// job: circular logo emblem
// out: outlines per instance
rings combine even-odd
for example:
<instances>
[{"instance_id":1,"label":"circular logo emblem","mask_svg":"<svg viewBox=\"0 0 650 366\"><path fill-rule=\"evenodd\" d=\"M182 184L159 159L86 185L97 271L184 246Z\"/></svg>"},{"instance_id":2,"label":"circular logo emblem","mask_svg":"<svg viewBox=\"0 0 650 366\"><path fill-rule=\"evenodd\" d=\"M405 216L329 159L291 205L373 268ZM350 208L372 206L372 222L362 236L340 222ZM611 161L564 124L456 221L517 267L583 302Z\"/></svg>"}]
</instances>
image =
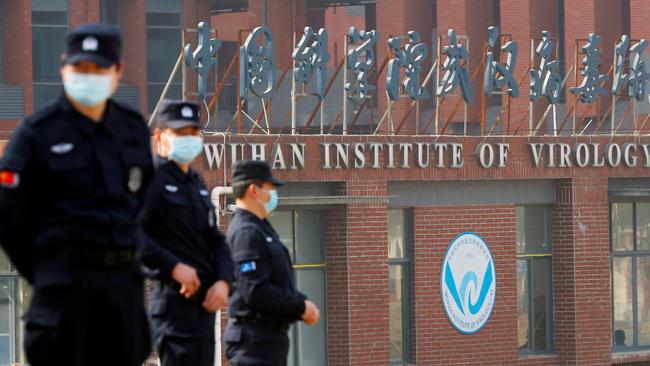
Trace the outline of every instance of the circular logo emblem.
<instances>
[{"instance_id":1,"label":"circular logo emblem","mask_svg":"<svg viewBox=\"0 0 650 366\"><path fill-rule=\"evenodd\" d=\"M496 277L493 257L484 239L475 233L463 233L454 239L448 247L442 264L441 279L441 296L444 308L451 324L460 332L466 334L472 334L480 331L487 322L492 312L494 306L496 293Z\"/></svg>"}]
</instances>

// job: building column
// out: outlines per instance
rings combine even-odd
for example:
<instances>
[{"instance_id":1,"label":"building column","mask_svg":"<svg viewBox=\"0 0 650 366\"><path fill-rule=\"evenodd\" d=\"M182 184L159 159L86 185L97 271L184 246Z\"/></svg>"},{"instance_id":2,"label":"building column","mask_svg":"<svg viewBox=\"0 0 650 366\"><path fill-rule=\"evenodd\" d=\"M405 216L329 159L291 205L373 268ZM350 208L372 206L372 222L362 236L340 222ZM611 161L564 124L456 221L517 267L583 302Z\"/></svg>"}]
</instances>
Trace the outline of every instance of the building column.
<instances>
[{"instance_id":1,"label":"building column","mask_svg":"<svg viewBox=\"0 0 650 366\"><path fill-rule=\"evenodd\" d=\"M26 116L33 112L32 43L31 1L4 1L2 5L3 29L2 33L3 39L3 53L2 51L4 71L3 80L10 85L20 85L23 87L24 99L24 112Z\"/></svg>"},{"instance_id":2,"label":"building column","mask_svg":"<svg viewBox=\"0 0 650 366\"><path fill-rule=\"evenodd\" d=\"M480 124L481 116L481 98L483 78L483 72L481 64L484 58L484 48L486 41L488 27L494 25L495 16L492 1L454 0L437 0L437 26L439 34L446 35L448 29L453 28L458 36L466 36L470 39L468 76L471 78L477 68L479 68L478 74L472 83L474 102L468 106L468 129L474 121ZM440 108L440 130L455 108L458 98L447 98ZM463 123L463 111L462 105L451 121L459 123ZM460 85L454 93L460 94ZM458 39L460 43L466 44L465 40ZM441 51L447 42L443 41ZM447 132L451 132L451 125ZM444 62L445 56L440 60Z\"/></svg>"},{"instance_id":3,"label":"building column","mask_svg":"<svg viewBox=\"0 0 650 366\"><path fill-rule=\"evenodd\" d=\"M517 130L519 134L526 134L529 129L529 116L527 112L529 108L530 84L530 70L529 72L531 49L531 39L540 38L542 30L550 31L553 37L559 39L559 34L557 18L557 6L555 1L513 0L501 0L500 5L500 27L501 34L512 34L512 40L518 44L518 53L516 66L513 75L519 86L520 94L518 98L511 98L510 107L511 118L509 126L510 134ZM533 129L541 118L549 103L544 96L534 103L533 116ZM555 41L556 52L554 52L551 60L559 58L558 42ZM536 56L533 68L539 70L539 60ZM504 127L508 124L506 114L501 120ZM502 106L505 106L508 97L504 95ZM537 47L538 40L533 47Z\"/></svg>"},{"instance_id":4,"label":"building column","mask_svg":"<svg viewBox=\"0 0 650 366\"><path fill-rule=\"evenodd\" d=\"M347 204L346 213L347 220L348 294L349 318L349 355L349 365L385 365L389 363L389 314L388 277L388 241L387 234L388 216L386 203ZM347 195L351 197L360 196L385 196L387 192L386 180L347 181Z\"/></svg>"},{"instance_id":5,"label":"building column","mask_svg":"<svg viewBox=\"0 0 650 366\"><path fill-rule=\"evenodd\" d=\"M587 39L589 33L594 33L602 37L600 45L601 57L600 74L607 74L613 62L615 45L623 34L622 23L622 2L618 1L586 0L565 1L565 54L567 71L577 62L579 67L577 81L573 75L568 79L567 86L567 111L575 104L576 95L568 91L572 87L580 85L584 77L579 74L582 67L583 54L581 48L584 43L582 41L576 51L576 39ZM586 126L580 119L583 114L587 117L602 117L611 103L611 89L613 74L609 74L609 81L604 85L609 94L600 98L599 107L595 103L587 113L588 104L578 103L576 118L576 127L580 132ZM572 117L570 117L564 130L572 129ZM606 119L603 125L608 127L609 123ZM592 122L591 128L598 122Z\"/></svg>"},{"instance_id":6,"label":"building column","mask_svg":"<svg viewBox=\"0 0 650 366\"><path fill-rule=\"evenodd\" d=\"M121 0L120 26L123 37L123 47L122 54L125 67L123 81L125 84L137 86L139 91L140 109L146 116L147 106L147 45L146 18L146 0Z\"/></svg>"},{"instance_id":7,"label":"building column","mask_svg":"<svg viewBox=\"0 0 650 366\"><path fill-rule=\"evenodd\" d=\"M388 47L388 38L393 37L402 37L402 46L408 43L407 33L414 30L420 34L420 41L428 46L428 55L422 64L422 71L420 81L422 83L430 69L432 61L432 55L435 55L436 50L432 49L433 15L433 6L431 0L413 0L405 1L377 0L376 7L377 28L379 32L379 39L377 45L377 66L379 70L387 55L392 58L392 53ZM378 118L381 118L388 105L386 95L386 78L388 70L387 63L376 83L377 90ZM395 131L399 128L401 122L411 105L411 99L405 96L393 104L392 111ZM411 112L400 130L400 134L415 134L417 125L415 107ZM431 109L432 105L427 99L420 102L421 110ZM387 119L382 124L381 131L389 131ZM435 77L429 81L429 86L435 84ZM405 74L402 68L401 79Z\"/></svg>"},{"instance_id":8,"label":"building column","mask_svg":"<svg viewBox=\"0 0 650 366\"><path fill-rule=\"evenodd\" d=\"M650 2L643 0L630 0L630 23L631 32L630 37L633 39L650 39L650 22L647 21L647 15L650 14ZM645 113L637 115L639 125L636 127L641 129L640 134L646 134L650 133L650 117L642 128L643 121L648 117L649 108L645 108ZM646 49L646 54L645 59L647 64L650 63L650 56L648 56L648 49ZM643 103L647 105L648 101L646 98Z\"/></svg>"},{"instance_id":9,"label":"building column","mask_svg":"<svg viewBox=\"0 0 650 366\"><path fill-rule=\"evenodd\" d=\"M577 177L558 181L556 203L553 209L552 225L553 251L554 340L555 350L566 365L611 365L611 289L610 285L611 271L610 257L608 188L607 177Z\"/></svg>"},{"instance_id":10,"label":"building column","mask_svg":"<svg viewBox=\"0 0 650 366\"><path fill-rule=\"evenodd\" d=\"M296 32L302 33L306 24L306 4L305 0L267 0L268 6L267 12L268 25L272 34L275 69L282 71L291 61L291 56L294 48L293 39L293 33ZM264 24L264 0L249 0L249 29L251 30Z\"/></svg>"},{"instance_id":11,"label":"building column","mask_svg":"<svg viewBox=\"0 0 650 366\"><path fill-rule=\"evenodd\" d=\"M350 366L350 318L348 268L347 222L345 216L341 214L341 207L328 209L324 214L327 291L327 307L326 311L327 323L328 364L332 366Z\"/></svg>"},{"instance_id":12,"label":"building column","mask_svg":"<svg viewBox=\"0 0 650 366\"><path fill-rule=\"evenodd\" d=\"M100 21L100 13L99 0L69 0L69 18L70 30L82 24L90 22L96 23Z\"/></svg>"}]
</instances>

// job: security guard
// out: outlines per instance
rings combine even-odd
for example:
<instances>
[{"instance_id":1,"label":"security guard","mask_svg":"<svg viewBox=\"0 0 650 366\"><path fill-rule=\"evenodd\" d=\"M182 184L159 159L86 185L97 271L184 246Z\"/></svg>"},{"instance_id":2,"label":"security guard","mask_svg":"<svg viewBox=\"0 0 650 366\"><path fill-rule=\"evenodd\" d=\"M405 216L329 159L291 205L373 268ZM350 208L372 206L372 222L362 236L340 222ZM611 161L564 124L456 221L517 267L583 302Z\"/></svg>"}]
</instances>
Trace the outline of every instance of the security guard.
<instances>
[{"instance_id":1,"label":"security guard","mask_svg":"<svg viewBox=\"0 0 650 366\"><path fill-rule=\"evenodd\" d=\"M159 148L158 167L147 195L143 219L146 233L159 245L147 246L142 260L148 265L150 257L164 259L151 266L159 271L150 306L150 321L153 338L163 366L213 366L215 353L215 312L226 305L233 272L233 267L229 249L217 226L215 212L208 191L200 174L188 166L203 150L202 139L200 135L199 109L197 104L191 102L164 100L159 107L154 138ZM193 279L196 286L186 287L173 280L172 272L184 272Z\"/></svg>"},{"instance_id":2,"label":"security guard","mask_svg":"<svg viewBox=\"0 0 650 366\"><path fill-rule=\"evenodd\" d=\"M150 342L143 300L143 283L135 251L142 238L142 228L136 219L144 201L144 191L153 174L148 128L138 112L111 99L124 69L120 60L121 36L115 28L97 24L85 24L68 33L60 70L65 91L55 100L23 121L10 140L0 164L0 242L17 269L34 286L31 306L25 317L25 352L31 366L141 365L150 351Z\"/></svg>"},{"instance_id":3,"label":"security guard","mask_svg":"<svg viewBox=\"0 0 650 366\"><path fill-rule=\"evenodd\" d=\"M229 313L230 319L224 335L225 351L231 365L235 366L248 365L286 365L289 346L287 332L291 323L302 320L309 325L315 324L320 317L318 308L295 288L294 275L289 253L280 240L278 235L266 218L277 207L278 197L275 187L284 183L272 176L270 165L262 161L242 161L233 166L232 188L236 199L237 210L228 228L227 238L235 264L235 281L234 292L229 301Z\"/></svg>"}]
</instances>

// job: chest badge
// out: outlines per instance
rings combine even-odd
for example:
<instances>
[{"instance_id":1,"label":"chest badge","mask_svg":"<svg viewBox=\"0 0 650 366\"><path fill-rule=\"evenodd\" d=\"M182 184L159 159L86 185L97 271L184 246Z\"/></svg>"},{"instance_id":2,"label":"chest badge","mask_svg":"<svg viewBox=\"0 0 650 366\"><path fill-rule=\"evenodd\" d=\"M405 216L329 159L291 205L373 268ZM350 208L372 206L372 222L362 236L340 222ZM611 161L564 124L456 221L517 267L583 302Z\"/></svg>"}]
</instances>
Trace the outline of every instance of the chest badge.
<instances>
[{"instance_id":1,"label":"chest badge","mask_svg":"<svg viewBox=\"0 0 650 366\"><path fill-rule=\"evenodd\" d=\"M266 241L269 243L273 242L273 238L271 237L266 237Z\"/></svg>"},{"instance_id":2,"label":"chest badge","mask_svg":"<svg viewBox=\"0 0 650 366\"><path fill-rule=\"evenodd\" d=\"M61 155L61 154L65 154L73 150L74 146L72 143L61 143L53 145L52 145L50 149L53 153Z\"/></svg>"},{"instance_id":3,"label":"chest badge","mask_svg":"<svg viewBox=\"0 0 650 366\"><path fill-rule=\"evenodd\" d=\"M208 190L202 189L199 193L203 196L207 197L209 194Z\"/></svg>"},{"instance_id":4,"label":"chest badge","mask_svg":"<svg viewBox=\"0 0 650 366\"><path fill-rule=\"evenodd\" d=\"M139 191L141 187L143 174L142 169L139 167L132 167L129 171L129 175L128 186L129 190L133 193L135 193Z\"/></svg>"},{"instance_id":5,"label":"chest badge","mask_svg":"<svg viewBox=\"0 0 650 366\"><path fill-rule=\"evenodd\" d=\"M164 186L165 190L166 190L171 193L174 193L178 191L178 187L176 186L170 185L166 185Z\"/></svg>"}]
</instances>

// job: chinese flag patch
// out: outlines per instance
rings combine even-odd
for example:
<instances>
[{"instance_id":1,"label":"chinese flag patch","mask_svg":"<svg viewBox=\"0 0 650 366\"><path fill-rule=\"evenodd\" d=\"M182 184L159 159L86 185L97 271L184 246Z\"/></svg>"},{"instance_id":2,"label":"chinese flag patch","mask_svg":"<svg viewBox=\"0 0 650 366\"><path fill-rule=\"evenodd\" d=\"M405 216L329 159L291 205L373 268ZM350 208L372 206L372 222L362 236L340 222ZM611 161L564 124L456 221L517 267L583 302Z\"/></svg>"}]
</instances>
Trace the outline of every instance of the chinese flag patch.
<instances>
[{"instance_id":1,"label":"chinese flag patch","mask_svg":"<svg viewBox=\"0 0 650 366\"><path fill-rule=\"evenodd\" d=\"M1 172L0 170L0 185L1 187L10 188L14 188L18 187L19 183L19 179L20 177L18 173L6 170L2 170Z\"/></svg>"}]
</instances>

